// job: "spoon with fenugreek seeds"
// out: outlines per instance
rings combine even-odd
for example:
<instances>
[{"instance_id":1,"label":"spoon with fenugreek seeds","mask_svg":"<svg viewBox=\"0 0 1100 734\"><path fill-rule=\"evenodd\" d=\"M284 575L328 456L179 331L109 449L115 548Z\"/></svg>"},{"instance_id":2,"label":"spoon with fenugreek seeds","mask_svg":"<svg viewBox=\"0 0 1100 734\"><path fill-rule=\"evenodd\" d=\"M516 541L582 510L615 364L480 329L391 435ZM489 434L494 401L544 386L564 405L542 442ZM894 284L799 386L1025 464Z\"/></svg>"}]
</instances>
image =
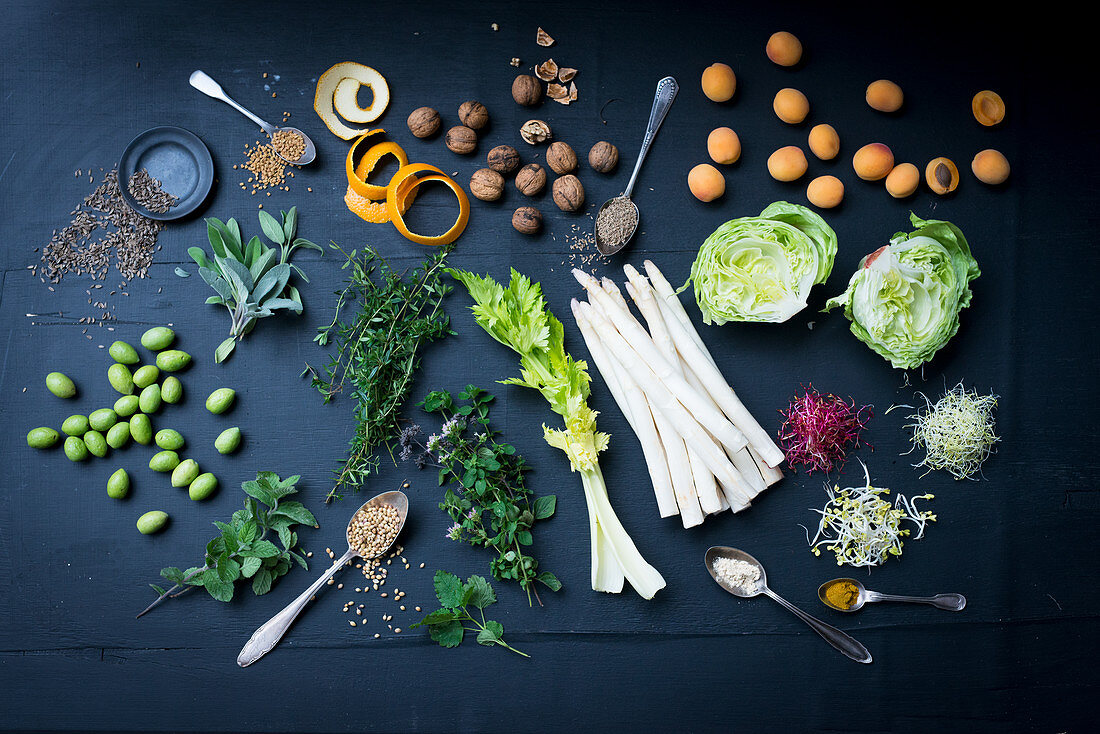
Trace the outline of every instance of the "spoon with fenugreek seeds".
<instances>
[{"instance_id":1,"label":"spoon with fenugreek seeds","mask_svg":"<svg viewBox=\"0 0 1100 734\"><path fill-rule=\"evenodd\" d=\"M408 498L402 491L390 491L376 496L361 506L353 516L347 527L348 550L319 578L299 596L257 630L242 649L237 659L238 666L245 667L255 662L274 648L306 605L333 575L356 557L372 560L385 554L392 547L403 527L408 513Z\"/></svg>"},{"instance_id":2,"label":"spoon with fenugreek seeds","mask_svg":"<svg viewBox=\"0 0 1100 734\"><path fill-rule=\"evenodd\" d=\"M278 156L288 163L301 166L313 162L316 157L316 148L312 140L302 131L293 127L279 127L271 125L229 97L217 82L201 70L196 70L190 75L189 82L194 88L215 99L225 102L246 116L262 128L271 140L271 147Z\"/></svg>"}]
</instances>

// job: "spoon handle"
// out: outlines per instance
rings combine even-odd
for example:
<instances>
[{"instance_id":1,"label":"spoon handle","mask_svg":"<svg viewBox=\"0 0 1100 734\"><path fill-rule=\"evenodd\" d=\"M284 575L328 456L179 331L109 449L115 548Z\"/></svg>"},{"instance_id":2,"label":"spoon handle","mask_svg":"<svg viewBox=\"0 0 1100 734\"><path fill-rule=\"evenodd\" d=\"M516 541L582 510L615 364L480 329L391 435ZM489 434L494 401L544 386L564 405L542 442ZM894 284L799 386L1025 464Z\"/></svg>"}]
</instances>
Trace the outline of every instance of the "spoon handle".
<instances>
[{"instance_id":1,"label":"spoon handle","mask_svg":"<svg viewBox=\"0 0 1100 734\"><path fill-rule=\"evenodd\" d=\"M340 558L319 578L308 588L282 610L257 629L242 649L237 659L238 666L245 667L257 661L276 646L299 614L317 591L341 568L357 554L350 547L345 554Z\"/></svg>"},{"instance_id":2,"label":"spoon handle","mask_svg":"<svg viewBox=\"0 0 1100 734\"><path fill-rule=\"evenodd\" d=\"M232 99L217 82L201 70L196 70L189 76L189 82L194 88L215 99L225 102L249 118L269 135L273 133L275 128Z\"/></svg>"},{"instance_id":3,"label":"spoon handle","mask_svg":"<svg viewBox=\"0 0 1100 734\"><path fill-rule=\"evenodd\" d=\"M761 591L797 616L835 648L854 661L861 663L872 663L872 657L869 651L859 642L844 632L819 620L787 601L769 588L765 586Z\"/></svg>"},{"instance_id":4,"label":"spoon handle","mask_svg":"<svg viewBox=\"0 0 1100 734\"><path fill-rule=\"evenodd\" d=\"M678 85L675 79L670 76L660 80L657 85L654 100L642 145L631 177L623 194L624 198L630 198L641 167L656 134L667 114L678 92Z\"/></svg>"},{"instance_id":5,"label":"spoon handle","mask_svg":"<svg viewBox=\"0 0 1100 734\"><path fill-rule=\"evenodd\" d=\"M963 595L955 593L946 593L928 597L921 597L901 595L892 595L868 591L867 596L867 602L887 601L928 604L943 610L952 611L961 611L966 605L966 600Z\"/></svg>"}]
</instances>

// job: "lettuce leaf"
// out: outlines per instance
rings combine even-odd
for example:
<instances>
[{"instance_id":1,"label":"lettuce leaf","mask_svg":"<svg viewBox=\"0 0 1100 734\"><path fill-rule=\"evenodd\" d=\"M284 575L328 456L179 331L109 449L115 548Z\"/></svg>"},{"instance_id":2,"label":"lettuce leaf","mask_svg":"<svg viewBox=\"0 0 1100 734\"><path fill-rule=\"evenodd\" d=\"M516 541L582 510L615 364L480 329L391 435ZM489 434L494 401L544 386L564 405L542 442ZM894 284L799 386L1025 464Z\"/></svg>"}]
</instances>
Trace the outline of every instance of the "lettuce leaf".
<instances>
[{"instance_id":1,"label":"lettuce leaf","mask_svg":"<svg viewBox=\"0 0 1100 734\"><path fill-rule=\"evenodd\" d=\"M972 297L969 282L981 274L962 231L948 221L924 220L912 213L910 218L915 230L909 233L899 232L892 237L889 244L864 257L844 293L828 301L824 310L843 305L845 315L851 322L851 332L900 370L914 368L930 360L958 331L960 310L969 305Z\"/></svg>"}]
</instances>

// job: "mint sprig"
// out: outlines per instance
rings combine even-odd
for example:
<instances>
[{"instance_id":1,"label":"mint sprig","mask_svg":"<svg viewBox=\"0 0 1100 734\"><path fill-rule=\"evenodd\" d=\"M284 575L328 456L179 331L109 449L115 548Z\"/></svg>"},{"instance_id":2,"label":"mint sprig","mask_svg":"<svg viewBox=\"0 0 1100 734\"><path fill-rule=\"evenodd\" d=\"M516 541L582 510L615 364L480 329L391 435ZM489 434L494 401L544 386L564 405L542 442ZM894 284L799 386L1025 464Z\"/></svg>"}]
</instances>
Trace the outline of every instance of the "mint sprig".
<instances>
[{"instance_id":1,"label":"mint sprig","mask_svg":"<svg viewBox=\"0 0 1100 734\"><path fill-rule=\"evenodd\" d=\"M498 645L525 657L531 656L508 645L503 639L504 628L500 622L485 619L484 609L497 601L495 593L488 581L483 576L473 575L464 583L454 574L438 569L434 577L434 586L441 608L428 614L420 622L413 624L413 628L426 626L432 639L443 647L456 647L461 644L467 631L476 633L477 644L488 646ZM477 619L470 613L470 607L479 611Z\"/></svg>"}]
</instances>

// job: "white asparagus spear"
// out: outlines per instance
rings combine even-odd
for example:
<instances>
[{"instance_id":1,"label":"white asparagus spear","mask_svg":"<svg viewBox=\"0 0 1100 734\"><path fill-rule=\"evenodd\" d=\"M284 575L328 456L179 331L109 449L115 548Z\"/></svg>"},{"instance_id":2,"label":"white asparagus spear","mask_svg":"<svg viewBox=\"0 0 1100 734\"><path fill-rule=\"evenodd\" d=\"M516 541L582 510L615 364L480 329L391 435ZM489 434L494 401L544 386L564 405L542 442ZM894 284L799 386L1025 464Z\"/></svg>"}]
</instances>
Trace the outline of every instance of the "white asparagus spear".
<instances>
[{"instance_id":1,"label":"white asparagus spear","mask_svg":"<svg viewBox=\"0 0 1100 734\"><path fill-rule=\"evenodd\" d=\"M735 452L747 444L746 438L709 399L704 398L676 373L666 359L662 356L645 330L610 296L606 293L593 277L575 268L572 273L593 298L593 305L599 305L602 311L614 326L609 328L635 351L640 361L649 367L655 376L692 416L724 446ZM610 349L613 356L617 350Z\"/></svg>"},{"instance_id":2,"label":"white asparagus spear","mask_svg":"<svg viewBox=\"0 0 1100 734\"><path fill-rule=\"evenodd\" d=\"M741 402L717 367L705 346L684 312L680 315L676 315L677 308L683 312L683 307L665 278L651 261L647 260L645 266L655 289L676 318L669 319L669 329L678 350L688 365L706 387L714 401L731 421L744 433L749 443L759 454L769 467L777 467L785 458L782 451Z\"/></svg>"},{"instance_id":3,"label":"white asparagus spear","mask_svg":"<svg viewBox=\"0 0 1100 734\"><path fill-rule=\"evenodd\" d=\"M669 360L678 373L685 375L674 345L649 286L642 276L629 265L623 266L629 280L626 286L628 293L637 305L648 326L651 337L658 348ZM698 501L701 508L706 514L714 514L721 511L722 507L720 492L715 478L690 444L687 448L687 455ZM748 476L745 481L752 483Z\"/></svg>"},{"instance_id":4,"label":"white asparagus spear","mask_svg":"<svg viewBox=\"0 0 1100 734\"><path fill-rule=\"evenodd\" d=\"M687 528L701 524L704 519L704 512L697 492L687 447L683 440L663 415L651 408L648 398L643 395L642 400L651 412L664 454L667 458L667 467L671 480L671 487L683 526ZM615 284L604 278L603 286L606 292L625 308L625 301ZM622 380L630 380L633 384L633 378L616 366L615 370L620 374Z\"/></svg>"},{"instance_id":5,"label":"white asparagus spear","mask_svg":"<svg viewBox=\"0 0 1100 734\"><path fill-rule=\"evenodd\" d=\"M580 310L577 300L573 299L570 304L575 319L594 362L639 440L643 451L661 518L678 514L677 504L672 485L667 456L658 435L654 420L644 396L629 375L621 374L616 363L610 359L596 332Z\"/></svg>"},{"instance_id":6,"label":"white asparagus spear","mask_svg":"<svg viewBox=\"0 0 1100 734\"><path fill-rule=\"evenodd\" d=\"M719 482L739 489L736 502L730 500L731 507L735 512L744 509L748 506L751 489L727 457L695 418L676 398L656 375L648 363L642 360L634 349L591 304L582 302L580 307L605 344L608 354L619 363L623 371L632 375L649 400L655 416L658 412L668 419L677 433L695 449Z\"/></svg>"}]
</instances>

